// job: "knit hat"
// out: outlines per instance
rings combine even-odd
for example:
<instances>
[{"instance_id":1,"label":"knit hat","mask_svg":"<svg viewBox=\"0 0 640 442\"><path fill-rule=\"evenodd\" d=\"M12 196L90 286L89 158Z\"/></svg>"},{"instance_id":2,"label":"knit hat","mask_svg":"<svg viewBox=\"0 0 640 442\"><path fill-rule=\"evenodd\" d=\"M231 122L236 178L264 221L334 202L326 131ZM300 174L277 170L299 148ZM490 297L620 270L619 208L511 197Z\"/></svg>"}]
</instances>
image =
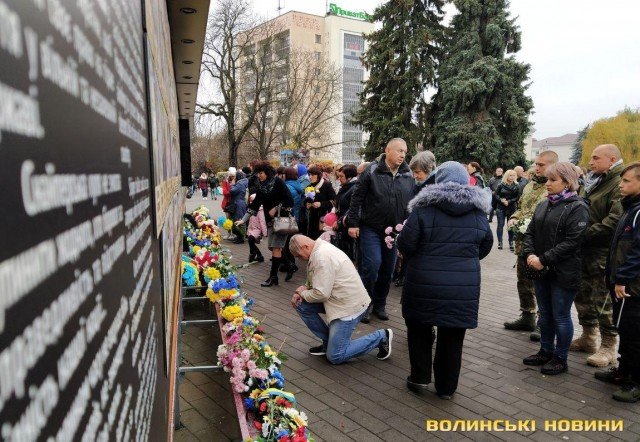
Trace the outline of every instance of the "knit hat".
<instances>
[{"instance_id":1,"label":"knit hat","mask_svg":"<svg viewBox=\"0 0 640 442\"><path fill-rule=\"evenodd\" d=\"M299 163L297 166L298 177L301 177L307 174L307 167L303 164Z\"/></svg>"},{"instance_id":2,"label":"knit hat","mask_svg":"<svg viewBox=\"0 0 640 442\"><path fill-rule=\"evenodd\" d=\"M453 161L448 161L439 165L435 173L435 180L436 184L448 182L455 182L462 185L469 185L470 181L469 175L465 167L460 163Z\"/></svg>"},{"instance_id":3,"label":"knit hat","mask_svg":"<svg viewBox=\"0 0 640 442\"><path fill-rule=\"evenodd\" d=\"M236 175L237 171L238 170L234 167L229 167L228 172L229 175Z\"/></svg>"}]
</instances>

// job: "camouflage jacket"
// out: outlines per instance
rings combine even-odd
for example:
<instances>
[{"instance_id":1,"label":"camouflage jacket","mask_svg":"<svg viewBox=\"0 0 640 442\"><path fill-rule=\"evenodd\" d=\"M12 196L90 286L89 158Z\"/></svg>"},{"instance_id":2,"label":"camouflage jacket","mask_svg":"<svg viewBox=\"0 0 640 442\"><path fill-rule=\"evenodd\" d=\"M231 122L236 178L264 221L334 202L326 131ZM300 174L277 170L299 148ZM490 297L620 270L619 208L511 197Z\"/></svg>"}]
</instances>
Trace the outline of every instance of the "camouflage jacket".
<instances>
[{"instance_id":1,"label":"camouflage jacket","mask_svg":"<svg viewBox=\"0 0 640 442\"><path fill-rule=\"evenodd\" d=\"M604 174L601 180L588 194L584 187L579 194L588 202L590 215L590 226L587 230L583 247L583 272L590 275L599 274L604 274L608 254L617 224L623 211L620 201L620 194L618 186L621 179L620 174L625 165L619 164Z\"/></svg>"},{"instance_id":2,"label":"camouflage jacket","mask_svg":"<svg viewBox=\"0 0 640 442\"><path fill-rule=\"evenodd\" d=\"M540 202L544 201L547 195L547 193L545 185L531 180L524 188L521 196L519 200L517 209L510 218L518 221L532 218L536 208ZM516 254L520 255L522 251L522 243L524 235L516 234Z\"/></svg>"}]
</instances>

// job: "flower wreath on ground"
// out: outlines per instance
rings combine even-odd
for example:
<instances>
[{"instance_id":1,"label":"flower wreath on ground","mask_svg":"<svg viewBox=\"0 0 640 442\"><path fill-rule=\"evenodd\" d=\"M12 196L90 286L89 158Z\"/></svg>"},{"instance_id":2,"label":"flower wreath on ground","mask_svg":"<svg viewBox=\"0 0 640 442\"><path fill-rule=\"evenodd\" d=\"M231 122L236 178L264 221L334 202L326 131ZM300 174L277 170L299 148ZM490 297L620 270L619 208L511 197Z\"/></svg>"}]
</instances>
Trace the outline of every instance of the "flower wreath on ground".
<instances>
[{"instance_id":1,"label":"flower wreath on ground","mask_svg":"<svg viewBox=\"0 0 640 442\"><path fill-rule=\"evenodd\" d=\"M207 286L206 295L212 302L218 304L223 324L221 328L224 343L218 347L217 356L225 371L231 373L230 381L234 392L242 396L245 409L249 412L249 422L259 432L253 440L260 441L301 442L313 440L307 428L307 416L296 408L296 401L293 394L283 391L284 379L280 371L282 356L266 342L260 322L249 313L254 301L243 293L234 272L238 267L231 266L229 258L220 246L218 229L227 221L219 219L211 233L200 232L198 226L194 229L192 223L185 221L185 238L190 238L188 254L183 254L182 267L183 285L188 286L198 286L203 279ZM202 216L200 223L205 226L210 226L208 212L204 213L198 208L192 217Z\"/></svg>"}]
</instances>

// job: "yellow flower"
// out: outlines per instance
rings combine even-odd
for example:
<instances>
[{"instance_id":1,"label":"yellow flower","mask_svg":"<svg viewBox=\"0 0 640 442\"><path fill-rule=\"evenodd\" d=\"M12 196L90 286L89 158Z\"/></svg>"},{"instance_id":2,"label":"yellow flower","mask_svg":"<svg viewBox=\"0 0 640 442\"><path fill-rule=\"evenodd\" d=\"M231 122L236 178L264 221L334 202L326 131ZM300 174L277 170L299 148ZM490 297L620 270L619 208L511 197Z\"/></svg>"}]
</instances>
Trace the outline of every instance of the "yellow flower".
<instances>
[{"instance_id":1,"label":"yellow flower","mask_svg":"<svg viewBox=\"0 0 640 442\"><path fill-rule=\"evenodd\" d=\"M222 315L224 319L228 321L232 321L237 318L242 318L243 314L243 311L241 307L236 305L231 305L233 306L228 306L223 309L222 311Z\"/></svg>"},{"instance_id":2,"label":"yellow flower","mask_svg":"<svg viewBox=\"0 0 640 442\"><path fill-rule=\"evenodd\" d=\"M306 187L304 192L307 193L311 192L315 192L315 187L311 186L307 186L309 187Z\"/></svg>"},{"instance_id":3,"label":"yellow flower","mask_svg":"<svg viewBox=\"0 0 640 442\"><path fill-rule=\"evenodd\" d=\"M230 231L232 229L233 225L233 221L232 221L229 219L227 219L223 224L223 228L226 230Z\"/></svg>"}]
</instances>

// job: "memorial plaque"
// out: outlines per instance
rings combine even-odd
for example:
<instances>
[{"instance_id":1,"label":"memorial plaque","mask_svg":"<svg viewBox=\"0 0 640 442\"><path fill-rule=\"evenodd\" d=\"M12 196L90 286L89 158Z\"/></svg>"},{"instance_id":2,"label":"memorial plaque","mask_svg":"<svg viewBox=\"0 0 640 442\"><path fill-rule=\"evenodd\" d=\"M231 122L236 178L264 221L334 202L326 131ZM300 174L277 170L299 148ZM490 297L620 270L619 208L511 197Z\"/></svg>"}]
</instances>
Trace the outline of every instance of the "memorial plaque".
<instances>
[{"instance_id":1,"label":"memorial plaque","mask_svg":"<svg viewBox=\"0 0 640 442\"><path fill-rule=\"evenodd\" d=\"M144 46L141 2L130 0L63 1L59 0L0 0L0 185L2 189L0 269L0 440L165 440L167 435L168 382L163 369L163 312L158 243L153 231L155 223L145 84Z\"/></svg>"}]
</instances>

